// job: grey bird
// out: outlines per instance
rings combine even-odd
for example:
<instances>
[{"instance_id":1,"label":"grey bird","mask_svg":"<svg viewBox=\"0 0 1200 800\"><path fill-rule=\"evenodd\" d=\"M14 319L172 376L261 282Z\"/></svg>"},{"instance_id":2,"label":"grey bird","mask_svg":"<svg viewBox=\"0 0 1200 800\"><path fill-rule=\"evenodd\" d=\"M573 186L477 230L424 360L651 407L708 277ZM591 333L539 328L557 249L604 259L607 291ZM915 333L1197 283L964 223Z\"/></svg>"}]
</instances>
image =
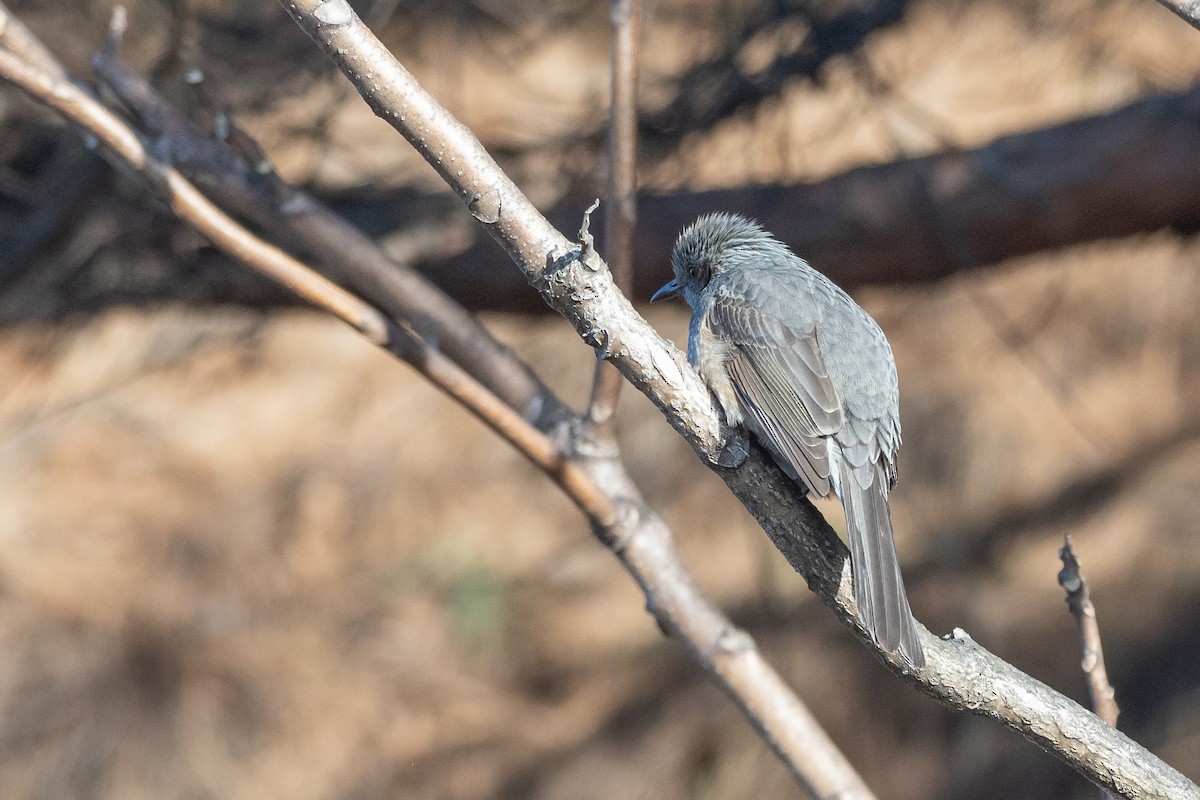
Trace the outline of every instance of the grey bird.
<instances>
[{"instance_id":1,"label":"grey bird","mask_svg":"<svg viewBox=\"0 0 1200 800\"><path fill-rule=\"evenodd\" d=\"M653 295L652 302L680 295L692 309L687 357L713 393L731 426L743 424L792 478L818 497L836 494L845 509L851 553L852 574L859 620L883 649L898 654L913 667L922 667L925 660L901 577L889 513L888 494L896 479L896 456L901 440L897 370L890 346L878 324L842 290L753 221L728 213L701 217L681 232L670 257L674 278Z\"/></svg>"}]
</instances>

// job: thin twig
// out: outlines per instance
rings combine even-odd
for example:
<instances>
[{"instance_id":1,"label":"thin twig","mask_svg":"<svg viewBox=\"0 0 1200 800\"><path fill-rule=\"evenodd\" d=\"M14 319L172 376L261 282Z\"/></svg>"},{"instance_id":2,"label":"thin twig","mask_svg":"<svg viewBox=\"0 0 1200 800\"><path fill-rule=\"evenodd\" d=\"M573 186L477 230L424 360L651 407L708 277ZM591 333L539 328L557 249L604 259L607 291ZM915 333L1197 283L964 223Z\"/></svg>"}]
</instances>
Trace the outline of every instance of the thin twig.
<instances>
[{"instance_id":1,"label":"thin twig","mask_svg":"<svg viewBox=\"0 0 1200 800\"><path fill-rule=\"evenodd\" d=\"M470 131L441 106L359 21L345 0L282 0L284 7L352 81L374 111L396 128L429 162L507 251L548 303L571 322L583 339L604 353L638 389L645 393L729 486L815 592L868 647L873 646L853 615L847 553L826 522L763 451L747 444L744 434L725 428L706 388L680 352L659 337L616 289L607 270L579 260L579 249L555 231L490 157ZM1200 798L1200 789L1172 768L1080 706L987 652L959 630L946 641L921 631L928 666L913 673L902 662L875 648L876 656L923 691L950 706L997 719L1096 782L1129 797Z\"/></svg>"},{"instance_id":2,"label":"thin twig","mask_svg":"<svg viewBox=\"0 0 1200 800\"><path fill-rule=\"evenodd\" d=\"M96 137L118 160L135 171L167 201L174 213L197 229L230 256L275 281L359 331L367 340L396 354L477 415L558 482L596 524L610 527L616 520L615 505L576 464L568 462L548 438L446 356L385 317L379 310L328 280L287 253L253 235L210 202L188 180L145 148L136 131L76 85L58 81L0 46L0 75ZM114 26L114 37L119 37L120 26Z\"/></svg>"},{"instance_id":3,"label":"thin twig","mask_svg":"<svg viewBox=\"0 0 1200 800\"><path fill-rule=\"evenodd\" d=\"M1108 679L1099 627L1094 606L1090 598L1090 588L1080 569L1080 563L1072 549L1070 537L1065 535L1064 544L1059 553L1063 566L1058 575L1058 582L1066 592L1066 603L1075 620L1082 650L1081 667L1085 675L1092 706L1096 714L1115 729L1120 710L1115 699L1115 691Z\"/></svg>"},{"instance_id":4,"label":"thin twig","mask_svg":"<svg viewBox=\"0 0 1200 800\"><path fill-rule=\"evenodd\" d=\"M1082 651L1081 666L1085 676L1092 707L1096 714L1115 729L1120 710L1115 699L1115 691L1108 679L1099 627L1094 607L1090 598L1090 589L1080 570L1080 563L1072 550L1070 536L1066 535L1059 553L1063 566L1058 575L1058 582L1066 592L1066 603L1075 621ZM1116 795L1106 788L1100 787L1101 800L1115 800Z\"/></svg>"},{"instance_id":5,"label":"thin twig","mask_svg":"<svg viewBox=\"0 0 1200 800\"><path fill-rule=\"evenodd\" d=\"M628 295L633 286L633 247L637 200L636 158L638 93L637 89L641 12L641 0L611 0L611 97L609 130L607 203L605 207L605 256L617 287ZM623 379L615 367L603 361L597 361L587 416L595 428L597 441L604 443L615 443L615 415Z\"/></svg>"},{"instance_id":6,"label":"thin twig","mask_svg":"<svg viewBox=\"0 0 1200 800\"><path fill-rule=\"evenodd\" d=\"M752 639L723 616L701 592L678 557L669 528L646 506L616 460L574 458L439 350L318 275L297 260L248 233L220 211L205 207L207 200L172 167L156 159L141 143L139 136L82 89L42 75L10 53L0 50L0 77L8 79L104 142L110 154L134 169L167 198L173 210L249 266L304 292L303 296L356 326L374 341L411 364L436 385L473 412L557 482L591 522L597 535L621 560L646 594L649 607L664 629L679 635L697 660L729 694L813 796L869 800L874 797L808 711L761 656Z\"/></svg>"},{"instance_id":7,"label":"thin twig","mask_svg":"<svg viewBox=\"0 0 1200 800\"><path fill-rule=\"evenodd\" d=\"M554 479L596 525L609 528L617 525L616 505L578 465L565 458L549 438L438 350L396 325L372 306L338 286L287 253L258 238L211 203L185 177L147 151L137 135L105 107L73 85L57 82L4 49L0 49L0 75L91 133L126 165L132 168L167 201L174 212L229 255L351 326L373 343L409 362L440 388L470 410Z\"/></svg>"}]
</instances>

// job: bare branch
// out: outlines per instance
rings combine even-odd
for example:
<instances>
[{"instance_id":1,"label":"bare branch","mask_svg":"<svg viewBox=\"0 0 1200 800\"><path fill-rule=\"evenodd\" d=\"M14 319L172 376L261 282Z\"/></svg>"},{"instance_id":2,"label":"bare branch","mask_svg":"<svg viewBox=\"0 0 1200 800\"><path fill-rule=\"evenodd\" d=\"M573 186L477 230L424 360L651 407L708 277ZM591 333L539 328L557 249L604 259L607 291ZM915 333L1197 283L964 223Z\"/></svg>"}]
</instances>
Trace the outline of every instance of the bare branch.
<instances>
[{"instance_id":1,"label":"bare branch","mask_svg":"<svg viewBox=\"0 0 1200 800\"><path fill-rule=\"evenodd\" d=\"M416 147L509 253L546 301L569 320L580 334L656 404L699 454L712 465L822 600L867 644L868 638L855 622L846 551L813 506L797 496L796 488L760 449L749 445L742 434L724 428L707 392L680 352L663 341L620 295L603 265L580 261L578 248L561 236L530 204L465 127L435 101L357 19L345 0L283 0L284 7L351 79L372 108ZM944 641L923 630L921 639L929 662L924 669L910 673L901 661L875 649L878 657L924 691L951 706L998 719L1096 782L1127 797L1200 798L1200 790L1182 775L1081 707L985 651L961 631Z\"/></svg>"},{"instance_id":2,"label":"bare branch","mask_svg":"<svg viewBox=\"0 0 1200 800\"><path fill-rule=\"evenodd\" d=\"M607 194L608 202L605 208L605 254L617 287L628 295L633 284L633 241L636 222L636 172L638 52L640 36L641 0L612 0L611 87L608 158L609 166ZM623 378L611 364L598 360L588 410L588 417L601 440L615 441L615 415Z\"/></svg>"},{"instance_id":3,"label":"bare branch","mask_svg":"<svg viewBox=\"0 0 1200 800\"><path fill-rule=\"evenodd\" d=\"M556 482L589 519L598 538L615 553L646 594L648 606L664 629L680 637L696 659L734 700L798 779L815 796L870 800L873 796L805 707L764 660L750 637L735 627L701 592L678 557L669 528L643 501L617 459L583 458L575 453L578 431L566 431L567 449L532 424L443 353L281 251L255 237L210 205L175 169L154 157L131 129L80 88L44 74L4 49L0 40L0 74L101 140L110 148L109 154L133 169L166 198L174 211L248 266L300 290L307 299L350 322L379 344L409 363L496 431Z\"/></svg>"}]
</instances>

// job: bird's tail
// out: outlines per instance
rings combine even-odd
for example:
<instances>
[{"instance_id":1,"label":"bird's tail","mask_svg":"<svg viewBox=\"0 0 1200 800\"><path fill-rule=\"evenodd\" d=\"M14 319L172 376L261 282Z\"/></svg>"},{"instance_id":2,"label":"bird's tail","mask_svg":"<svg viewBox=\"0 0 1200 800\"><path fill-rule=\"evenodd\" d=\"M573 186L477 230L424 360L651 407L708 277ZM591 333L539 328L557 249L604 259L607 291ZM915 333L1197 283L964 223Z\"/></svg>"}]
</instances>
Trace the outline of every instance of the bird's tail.
<instances>
[{"instance_id":1,"label":"bird's tail","mask_svg":"<svg viewBox=\"0 0 1200 800\"><path fill-rule=\"evenodd\" d=\"M904 587L895 547L886 494L886 477L877 468L871 485L863 489L853 469L843 458L840 466L842 498L848 526L852 560L852 573L859 619L881 647L889 652L898 652L913 667L924 667L925 659Z\"/></svg>"}]
</instances>

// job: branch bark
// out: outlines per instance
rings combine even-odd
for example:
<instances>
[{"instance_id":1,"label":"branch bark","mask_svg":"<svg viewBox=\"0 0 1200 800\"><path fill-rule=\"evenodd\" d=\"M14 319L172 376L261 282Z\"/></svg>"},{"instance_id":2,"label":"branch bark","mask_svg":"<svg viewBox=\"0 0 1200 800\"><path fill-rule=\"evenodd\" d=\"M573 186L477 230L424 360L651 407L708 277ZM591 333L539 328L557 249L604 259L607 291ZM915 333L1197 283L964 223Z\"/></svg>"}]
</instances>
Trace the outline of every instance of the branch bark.
<instances>
[{"instance_id":1,"label":"branch bark","mask_svg":"<svg viewBox=\"0 0 1200 800\"><path fill-rule=\"evenodd\" d=\"M683 354L660 338L615 287L604 264L559 234L497 166L470 131L436 102L356 17L345 0L281 0L286 10L353 82L373 110L397 129L430 163L507 252L548 303L570 321L582 338L609 360L658 406L671 423L721 476L816 593L870 647L868 635L856 625L846 552L826 523L771 460L738 431L726 429L700 379L687 364ZM984 650L961 631L944 640L921 630L929 664L915 673L875 647L876 656L920 689L952 707L995 718L1101 785L1127 797L1200 798L1200 790L1175 770L1089 712Z\"/></svg>"}]
</instances>

